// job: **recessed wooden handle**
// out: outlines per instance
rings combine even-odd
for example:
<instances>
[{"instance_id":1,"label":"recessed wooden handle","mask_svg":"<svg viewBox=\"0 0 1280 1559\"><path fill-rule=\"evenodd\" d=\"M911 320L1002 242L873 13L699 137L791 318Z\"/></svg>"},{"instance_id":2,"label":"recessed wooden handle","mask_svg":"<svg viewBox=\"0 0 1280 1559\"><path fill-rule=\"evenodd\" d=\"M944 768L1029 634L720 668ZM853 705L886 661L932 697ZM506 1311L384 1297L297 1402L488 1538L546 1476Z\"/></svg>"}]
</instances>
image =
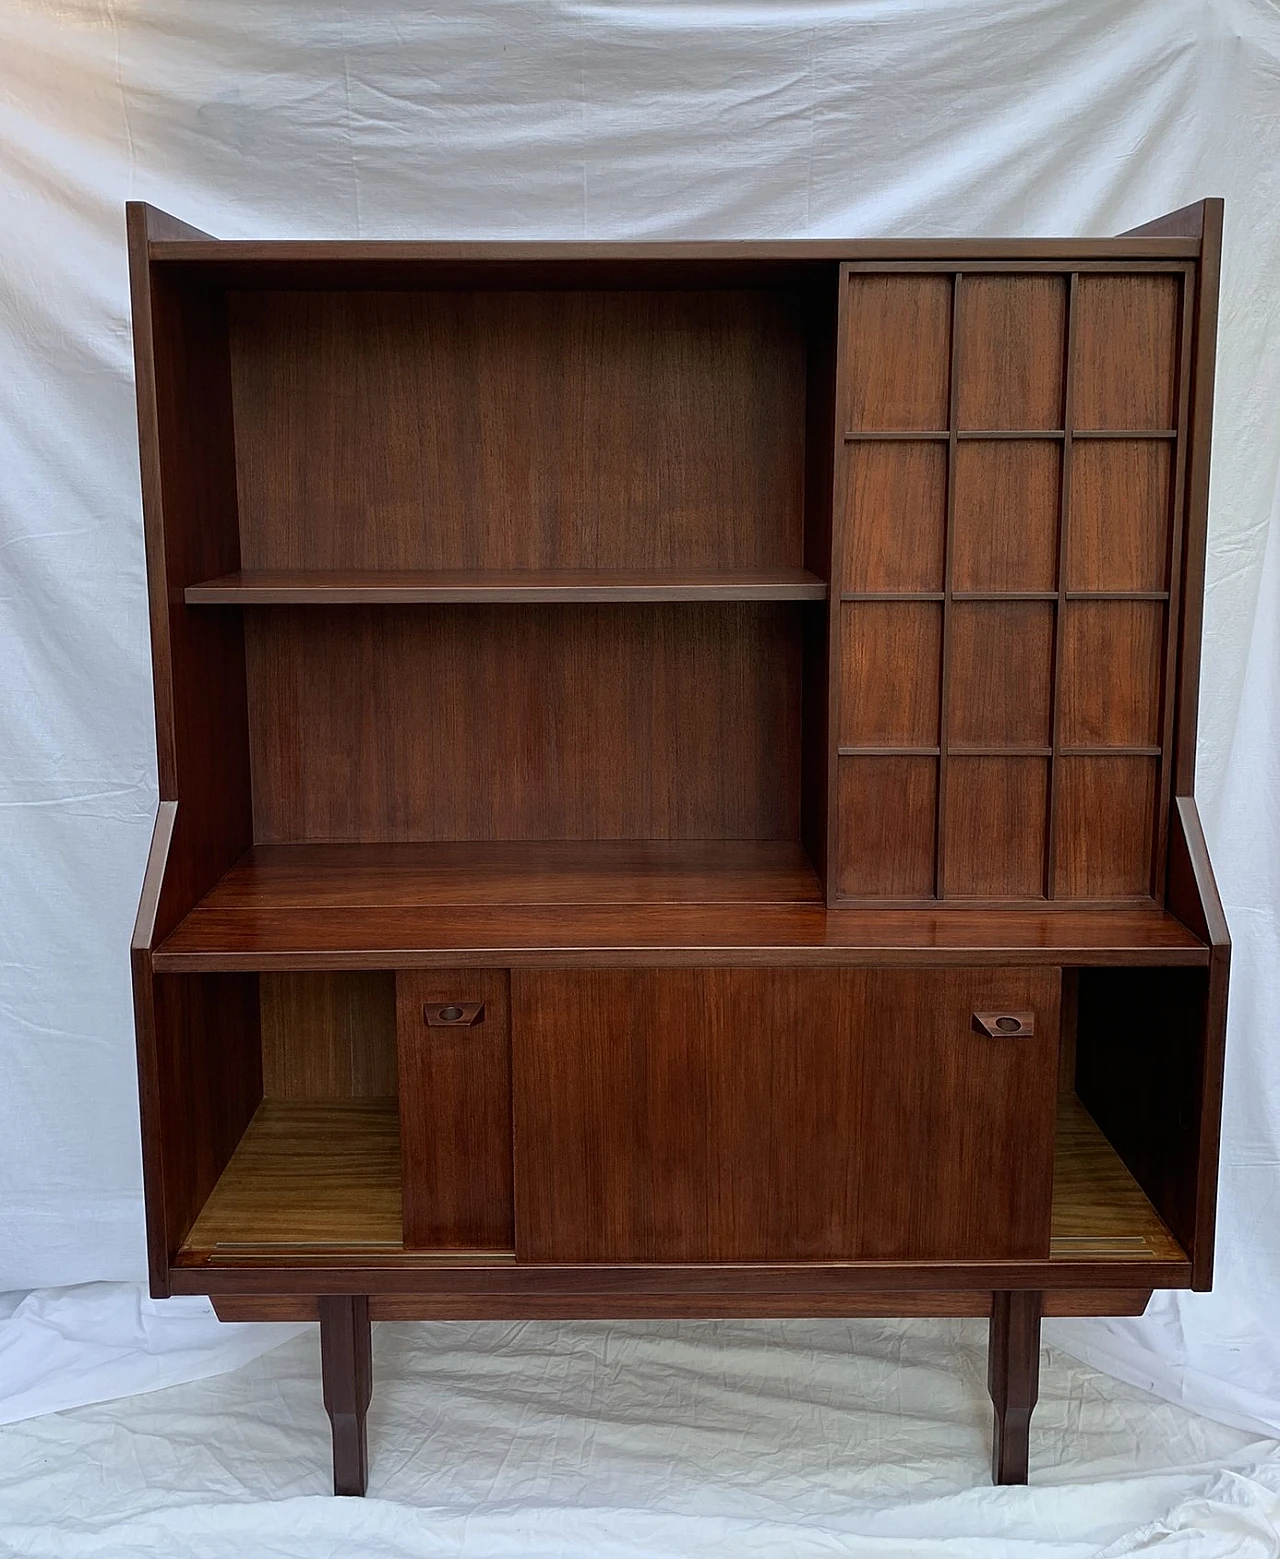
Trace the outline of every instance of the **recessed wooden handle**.
<instances>
[{"instance_id":1,"label":"recessed wooden handle","mask_svg":"<svg viewBox=\"0 0 1280 1559\"><path fill-rule=\"evenodd\" d=\"M482 1001L460 1002L426 1003L423 1008L425 1023L430 1027L471 1027L484 1023L485 1005Z\"/></svg>"},{"instance_id":2,"label":"recessed wooden handle","mask_svg":"<svg viewBox=\"0 0 1280 1559\"><path fill-rule=\"evenodd\" d=\"M975 1012L972 1017L975 1030L995 1038L1016 1038L1033 1036L1035 1031L1035 1012Z\"/></svg>"}]
</instances>

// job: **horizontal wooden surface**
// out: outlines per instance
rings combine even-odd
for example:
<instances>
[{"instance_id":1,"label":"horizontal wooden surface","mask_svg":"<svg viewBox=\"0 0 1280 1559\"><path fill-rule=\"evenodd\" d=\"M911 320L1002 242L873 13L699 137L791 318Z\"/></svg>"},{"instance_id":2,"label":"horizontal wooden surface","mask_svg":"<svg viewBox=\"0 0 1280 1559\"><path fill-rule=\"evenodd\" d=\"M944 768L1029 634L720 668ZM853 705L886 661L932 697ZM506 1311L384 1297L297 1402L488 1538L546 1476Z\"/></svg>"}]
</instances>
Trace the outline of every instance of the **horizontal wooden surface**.
<instances>
[{"instance_id":1,"label":"horizontal wooden surface","mask_svg":"<svg viewBox=\"0 0 1280 1559\"><path fill-rule=\"evenodd\" d=\"M382 1321L457 1320L531 1320L795 1318L984 1317L990 1314L991 1295L980 1290L943 1291L885 1292L751 1296L690 1297L678 1293L610 1299L596 1296L573 1298L389 1294L370 1297L370 1319ZM214 1308L222 1321L298 1322L318 1320L317 1297L285 1295L250 1297L220 1295L213 1298ZM1062 1290L1045 1294L1045 1316L1141 1315L1150 1299L1151 1290Z\"/></svg>"},{"instance_id":2,"label":"horizontal wooden surface","mask_svg":"<svg viewBox=\"0 0 1280 1559\"><path fill-rule=\"evenodd\" d=\"M260 1267L313 1259L326 1271L343 1263L375 1262L380 1269L424 1266L439 1275L447 1269L494 1273L516 1268L510 1252L413 1252L402 1247L398 1114L396 1100L362 1100L320 1105L266 1100L259 1109L182 1247L180 1266L234 1263ZM1079 1103L1067 1097L1060 1113L1056 1146L1050 1263L1007 1263L1043 1269L1056 1263L1134 1263L1185 1272L1186 1258L1111 1147ZM629 1271L698 1273L722 1269L755 1274L768 1286L772 1267L761 1262L684 1267L652 1263L642 1269L614 1264L538 1267L532 1290L545 1283L546 1274L598 1273L600 1285ZM1000 1263L865 1263L851 1264L870 1271L912 1266L925 1270L983 1269ZM814 1275L838 1270L833 1263L812 1263Z\"/></svg>"},{"instance_id":3,"label":"horizontal wooden surface","mask_svg":"<svg viewBox=\"0 0 1280 1559\"><path fill-rule=\"evenodd\" d=\"M1159 906L824 910L812 869L800 846L782 841L509 843L257 846L235 866L154 953L157 971L548 965L567 967L855 963L1196 964L1207 962L1208 948Z\"/></svg>"},{"instance_id":4,"label":"horizontal wooden surface","mask_svg":"<svg viewBox=\"0 0 1280 1559\"><path fill-rule=\"evenodd\" d=\"M798 567L754 570L500 570L245 570L185 588L187 604L225 605L483 603L765 601L822 601L828 597L828 584L816 575Z\"/></svg>"},{"instance_id":5,"label":"horizontal wooden surface","mask_svg":"<svg viewBox=\"0 0 1280 1559\"><path fill-rule=\"evenodd\" d=\"M402 1244L400 1150L397 1101L393 1098L320 1103L264 1099L188 1236L184 1248L194 1250L250 1244L401 1248Z\"/></svg>"},{"instance_id":6,"label":"horizontal wooden surface","mask_svg":"<svg viewBox=\"0 0 1280 1559\"><path fill-rule=\"evenodd\" d=\"M204 901L207 909L285 908L350 910L391 906L660 904L820 902L821 890L804 849L796 842L743 840L711 841L609 841L442 842L377 845L322 844L256 845Z\"/></svg>"},{"instance_id":7,"label":"horizontal wooden surface","mask_svg":"<svg viewBox=\"0 0 1280 1559\"><path fill-rule=\"evenodd\" d=\"M1130 1257L1139 1259L1183 1260L1183 1251L1106 1138L1074 1095L1064 1093L1059 1099L1053 1193L1053 1257Z\"/></svg>"},{"instance_id":8,"label":"horizontal wooden surface","mask_svg":"<svg viewBox=\"0 0 1280 1559\"><path fill-rule=\"evenodd\" d=\"M1003 259L1018 258L1126 260L1196 258L1199 243L1190 237L1086 237L1082 238L733 240L666 242L481 241L445 242L385 240L256 240L166 239L149 243L151 262L344 262L367 261L510 262L587 260L670 261L921 259Z\"/></svg>"}]
</instances>

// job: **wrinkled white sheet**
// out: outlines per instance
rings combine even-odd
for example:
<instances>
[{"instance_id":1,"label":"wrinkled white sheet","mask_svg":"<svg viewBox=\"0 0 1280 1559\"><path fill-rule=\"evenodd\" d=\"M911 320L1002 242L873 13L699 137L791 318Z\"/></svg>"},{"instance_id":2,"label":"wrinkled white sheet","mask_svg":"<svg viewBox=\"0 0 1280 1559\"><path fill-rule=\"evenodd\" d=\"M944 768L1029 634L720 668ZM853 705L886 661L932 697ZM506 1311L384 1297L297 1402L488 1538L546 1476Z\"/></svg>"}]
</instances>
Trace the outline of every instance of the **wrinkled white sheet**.
<instances>
[{"instance_id":1,"label":"wrinkled white sheet","mask_svg":"<svg viewBox=\"0 0 1280 1559\"><path fill-rule=\"evenodd\" d=\"M126 946L154 809L154 760L121 203L142 197L222 236L636 237L1115 232L1208 193L1228 198L1201 731L1200 797L1236 940L1217 1292L1162 1299L1144 1322L1076 1324L1070 1345L1119 1374L1245 1427L1280 1432L1280 1205L1280 931L1280 686L1280 13L1272 0L669 0L460 0L451 6L240 0L200 8L180 0L9 0L0 26L0 866L0 1288L142 1277L144 1259ZM94 1394L72 1348L68 1373L0 1379L0 1395L31 1408L66 1403L69 1381ZM157 1354L145 1347L115 1352L119 1390L154 1384ZM664 1430L632 1448L664 1460L673 1449ZM755 1412L785 1426L763 1380ZM682 1390L681 1351L671 1344L670 1389ZM558 1517L528 1510L542 1542ZM224 1424L231 1448L255 1428Z\"/></svg>"},{"instance_id":2,"label":"wrinkled white sheet","mask_svg":"<svg viewBox=\"0 0 1280 1559\"><path fill-rule=\"evenodd\" d=\"M629 1559L656 1555L711 1559L807 1559L837 1554L899 1559L1065 1559L1153 1552L1171 1559L1271 1559L1280 1549L1280 1446L1190 1415L1053 1353L1046 1360L1033 1432L1030 1488L996 1490L987 1485L990 1411L985 1389L985 1328L980 1322L792 1322L386 1325L375 1328L375 1391L370 1413L371 1495L365 1502L330 1498L327 1424L320 1402L315 1328L230 1376L0 1429L0 1552L63 1559L222 1559L235 1552L292 1559L428 1555L541 1559Z\"/></svg>"}]
</instances>

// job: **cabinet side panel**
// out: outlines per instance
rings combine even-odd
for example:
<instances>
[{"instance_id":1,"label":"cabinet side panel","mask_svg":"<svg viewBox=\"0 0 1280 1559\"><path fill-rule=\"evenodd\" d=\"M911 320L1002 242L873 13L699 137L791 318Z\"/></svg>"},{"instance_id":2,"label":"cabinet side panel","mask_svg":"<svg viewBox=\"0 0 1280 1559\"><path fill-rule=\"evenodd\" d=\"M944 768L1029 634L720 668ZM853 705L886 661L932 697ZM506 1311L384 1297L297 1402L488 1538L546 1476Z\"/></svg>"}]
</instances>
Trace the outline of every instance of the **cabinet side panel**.
<instances>
[{"instance_id":1,"label":"cabinet side panel","mask_svg":"<svg viewBox=\"0 0 1280 1559\"><path fill-rule=\"evenodd\" d=\"M396 986L405 1246L415 1248L509 1250L513 1244L512 1137L509 989L506 970L399 971ZM443 1006L445 1017L457 1003L483 1004L478 1022L458 1026L428 1021L428 1007L435 1016Z\"/></svg>"},{"instance_id":2,"label":"cabinet side panel","mask_svg":"<svg viewBox=\"0 0 1280 1559\"><path fill-rule=\"evenodd\" d=\"M1212 1193L1207 1211L1200 1207L1204 1055L1208 1028L1210 971L1202 969L1080 970L1075 1084L1077 1094L1185 1250L1196 1260L1198 1233L1212 1242Z\"/></svg>"},{"instance_id":3,"label":"cabinet side panel","mask_svg":"<svg viewBox=\"0 0 1280 1559\"><path fill-rule=\"evenodd\" d=\"M263 1095L257 975L216 975L160 975L153 979L153 1016L167 1257L172 1260L231 1157Z\"/></svg>"},{"instance_id":4,"label":"cabinet side panel","mask_svg":"<svg viewBox=\"0 0 1280 1559\"><path fill-rule=\"evenodd\" d=\"M243 638L237 613L195 612L183 604L184 587L240 567L228 339L224 296L216 290L184 285L148 264L145 207L130 208L130 266L161 799L181 802L154 929L158 941L252 842Z\"/></svg>"}]
</instances>

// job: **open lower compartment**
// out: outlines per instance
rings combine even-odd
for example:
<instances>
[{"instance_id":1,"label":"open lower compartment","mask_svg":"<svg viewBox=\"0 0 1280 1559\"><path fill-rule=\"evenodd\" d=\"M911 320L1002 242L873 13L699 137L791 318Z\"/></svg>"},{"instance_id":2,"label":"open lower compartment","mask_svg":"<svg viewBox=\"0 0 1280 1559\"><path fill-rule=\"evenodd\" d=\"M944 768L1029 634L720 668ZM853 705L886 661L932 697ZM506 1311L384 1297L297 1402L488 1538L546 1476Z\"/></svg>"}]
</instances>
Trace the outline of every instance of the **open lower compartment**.
<instances>
[{"instance_id":1,"label":"open lower compartment","mask_svg":"<svg viewBox=\"0 0 1280 1559\"><path fill-rule=\"evenodd\" d=\"M512 1112L505 1002L513 983L505 970L160 976L168 1012L185 1014L185 1041L198 1043L213 1013L226 1046L222 1065L240 1077L239 1103L221 1100L223 1145L204 1144L209 1185L176 1255L176 1266L282 1268L320 1258L391 1267L516 1260L516 1250L539 1257L512 1221ZM1152 976L1143 970L1065 970L1064 1025L1052 1154L1052 1201L1046 1275L1111 1264L1142 1266L1146 1286L1163 1269L1172 1285L1186 1280L1188 1250L1173 1231L1191 1231L1187 1186L1195 1180L1194 1004L1207 979L1203 969L1171 970L1191 1012L1171 1047L1165 1027L1134 1021ZM416 1147L406 1156L399 1122L405 1077L418 1098L438 1101L434 1120L413 1123ZM1139 1113L1124 1090L1160 1073L1154 1045L1166 1051L1164 1094ZM1114 1118L1143 1122L1139 1141L1112 1125L1113 1139L1102 1128ZM781 1244L774 1253L752 1250L746 1260L805 1260ZM466 999L486 1002L485 1026L468 1025ZM771 1126L753 1115L750 1139L762 1143ZM602 1195L596 1216L617 1217L617 1204ZM811 1260L858 1260L857 1253L826 1251ZM692 1245L667 1260L705 1260ZM574 1165L567 1160L565 1195L572 1203ZM568 1100L565 1118L579 1118L583 1100ZM699 1238L696 1220L678 1232L681 1240ZM443 1027L431 1028L428 1010L443 1009ZM931 1103L922 1097L907 1107L927 1116ZM870 1112L894 1103L882 1097L866 1103ZM515 1092L530 1085L517 1064ZM227 1020L234 1009L241 1020L233 1035ZM548 978L568 982L573 975L548 970ZM913 1151L928 1155L931 1143L924 1137ZM525 1164L523 1194L535 1183ZM523 1039L517 1015L513 1044Z\"/></svg>"}]
</instances>

